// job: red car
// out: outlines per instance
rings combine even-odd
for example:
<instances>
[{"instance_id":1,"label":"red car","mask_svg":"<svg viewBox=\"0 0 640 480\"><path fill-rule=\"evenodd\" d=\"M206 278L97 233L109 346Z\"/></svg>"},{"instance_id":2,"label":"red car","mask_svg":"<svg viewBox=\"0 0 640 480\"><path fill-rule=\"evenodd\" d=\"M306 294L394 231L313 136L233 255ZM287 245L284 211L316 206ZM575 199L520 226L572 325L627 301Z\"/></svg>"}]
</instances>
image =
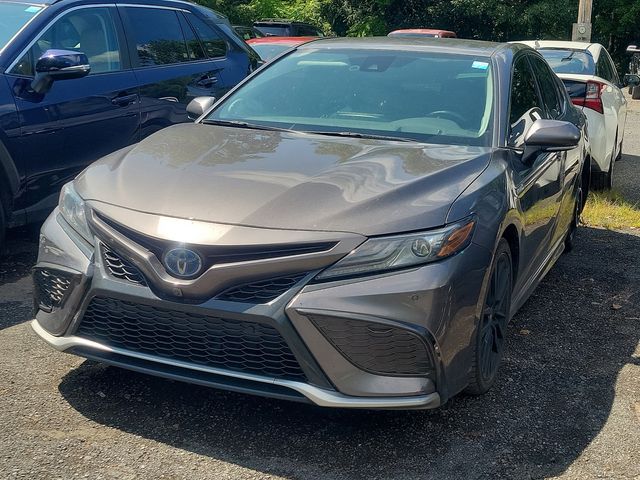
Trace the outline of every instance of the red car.
<instances>
[{"instance_id":1,"label":"red car","mask_svg":"<svg viewBox=\"0 0 640 480\"><path fill-rule=\"evenodd\" d=\"M458 38L455 32L451 31L435 29L402 29L400 30L396 30L389 33L388 36L393 37L422 37L445 38Z\"/></svg>"},{"instance_id":2,"label":"red car","mask_svg":"<svg viewBox=\"0 0 640 480\"><path fill-rule=\"evenodd\" d=\"M263 61L267 62L289 49L304 43L321 38L312 36L302 37L280 37L268 36L266 37L250 39L245 42L248 44L256 51Z\"/></svg>"}]
</instances>

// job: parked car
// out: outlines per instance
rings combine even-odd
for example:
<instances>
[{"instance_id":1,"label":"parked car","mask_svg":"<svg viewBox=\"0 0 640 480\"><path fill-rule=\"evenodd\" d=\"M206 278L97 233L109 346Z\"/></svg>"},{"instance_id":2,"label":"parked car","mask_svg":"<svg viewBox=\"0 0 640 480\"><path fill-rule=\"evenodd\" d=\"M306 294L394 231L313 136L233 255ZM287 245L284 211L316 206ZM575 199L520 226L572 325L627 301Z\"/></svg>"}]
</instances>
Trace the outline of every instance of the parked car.
<instances>
[{"instance_id":1,"label":"parked car","mask_svg":"<svg viewBox=\"0 0 640 480\"><path fill-rule=\"evenodd\" d=\"M640 48L635 45L629 45L626 50L627 52L631 54L631 59L629 63L629 74L634 75L640 75ZM640 86L636 85L629 85L629 94L631 94L633 99L640 99Z\"/></svg>"},{"instance_id":2,"label":"parked car","mask_svg":"<svg viewBox=\"0 0 640 480\"><path fill-rule=\"evenodd\" d=\"M315 40L322 37L265 37L261 38L247 40L247 42L261 58L264 62L269 61L291 48L307 42Z\"/></svg>"},{"instance_id":3,"label":"parked car","mask_svg":"<svg viewBox=\"0 0 640 480\"><path fill-rule=\"evenodd\" d=\"M59 206L43 226L35 275L37 315L32 327L48 343L59 350L151 374L233 390L336 407L369 408L433 408L462 390L481 395L494 384L504 348L508 322L563 251L571 246L583 199L585 165L584 118L541 55L526 46L467 41L456 44L382 38L324 39L301 45L267 64L202 115L196 123L173 126L98 161L63 188ZM202 102L194 100L190 108L200 114Z\"/></svg>"},{"instance_id":4,"label":"parked car","mask_svg":"<svg viewBox=\"0 0 640 480\"><path fill-rule=\"evenodd\" d=\"M250 26L232 26L238 35L246 41L250 39L262 38L266 36L261 32L255 28Z\"/></svg>"},{"instance_id":5,"label":"parked car","mask_svg":"<svg viewBox=\"0 0 640 480\"><path fill-rule=\"evenodd\" d=\"M417 29L403 29L395 30L389 33L388 36L393 37L422 37L445 38L458 38L455 32L451 31L436 29L425 29L419 28Z\"/></svg>"},{"instance_id":6,"label":"parked car","mask_svg":"<svg viewBox=\"0 0 640 480\"><path fill-rule=\"evenodd\" d=\"M302 36L306 37L310 36L315 37L322 37L325 35L319 27L307 23L284 19L263 19L252 23L254 27L265 35L268 36L291 37L298 37Z\"/></svg>"},{"instance_id":7,"label":"parked car","mask_svg":"<svg viewBox=\"0 0 640 480\"><path fill-rule=\"evenodd\" d=\"M522 42L537 49L545 58L552 68L564 83L575 105L581 108L587 117L589 139L591 147L591 182L594 189L607 190L612 188L614 162L621 158L627 111L627 102L621 89L623 86L610 55L602 45L594 43L556 41L528 41Z\"/></svg>"},{"instance_id":8,"label":"parked car","mask_svg":"<svg viewBox=\"0 0 640 480\"><path fill-rule=\"evenodd\" d=\"M15 226L43 220L56 205L60 188L91 162L109 153L132 144L166 126L188 120L186 106L191 99L204 95L221 96L246 76L259 63L259 58L234 32L226 18L210 10L188 2L157 0L133 0L123 4L98 4L77 0L30 3L18 1L0 1L0 143L0 238L7 225Z\"/></svg>"}]
</instances>

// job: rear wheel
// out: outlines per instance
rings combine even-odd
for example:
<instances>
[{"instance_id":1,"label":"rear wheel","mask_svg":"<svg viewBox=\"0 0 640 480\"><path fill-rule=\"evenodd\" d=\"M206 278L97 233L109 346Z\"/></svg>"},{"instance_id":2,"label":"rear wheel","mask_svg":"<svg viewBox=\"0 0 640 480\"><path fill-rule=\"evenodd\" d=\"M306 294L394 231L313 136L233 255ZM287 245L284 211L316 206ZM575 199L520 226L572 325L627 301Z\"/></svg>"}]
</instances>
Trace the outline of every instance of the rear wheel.
<instances>
[{"instance_id":1,"label":"rear wheel","mask_svg":"<svg viewBox=\"0 0 640 480\"><path fill-rule=\"evenodd\" d=\"M592 172L591 179L591 183L594 190L611 190L613 183L613 169L614 163L613 159L610 163L609 168L607 172Z\"/></svg>"},{"instance_id":2,"label":"rear wheel","mask_svg":"<svg viewBox=\"0 0 640 480\"><path fill-rule=\"evenodd\" d=\"M484 305L483 311L474 336L473 353L473 361L468 385L464 392L474 395L483 394L489 390L495 382L504 349L507 326L510 316L513 273L511 252L507 241L503 238L499 243L494 257L487 294Z\"/></svg>"},{"instance_id":3,"label":"rear wheel","mask_svg":"<svg viewBox=\"0 0 640 480\"><path fill-rule=\"evenodd\" d=\"M640 99L640 86L634 86L632 92L632 99Z\"/></svg>"},{"instance_id":4,"label":"rear wheel","mask_svg":"<svg viewBox=\"0 0 640 480\"><path fill-rule=\"evenodd\" d=\"M6 234L7 219L5 207L1 199L0 200L0 254L2 253L4 246L5 232Z\"/></svg>"}]
</instances>

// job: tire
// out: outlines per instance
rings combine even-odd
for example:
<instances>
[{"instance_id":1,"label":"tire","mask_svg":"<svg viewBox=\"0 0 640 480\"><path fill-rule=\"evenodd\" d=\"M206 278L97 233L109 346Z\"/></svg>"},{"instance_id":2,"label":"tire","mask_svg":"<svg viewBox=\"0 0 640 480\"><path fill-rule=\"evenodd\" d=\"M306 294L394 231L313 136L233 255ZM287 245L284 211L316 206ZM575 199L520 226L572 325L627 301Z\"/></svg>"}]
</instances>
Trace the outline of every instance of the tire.
<instances>
[{"instance_id":1,"label":"tire","mask_svg":"<svg viewBox=\"0 0 640 480\"><path fill-rule=\"evenodd\" d=\"M582 191L580 188L577 193L575 205L574 210L574 214L568 231L565 240L565 244L564 253L569 253L574 249L575 245L575 234L577 230L579 224L580 214L582 202Z\"/></svg>"},{"instance_id":2,"label":"tire","mask_svg":"<svg viewBox=\"0 0 640 480\"><path fill-rule=\"evenodd\" d=\"M508 242L503 237L498 244L492 264L489 283L482 313L474 334L472 364L465 393L473 395L480 395L485 393L492 387L495 382L503 353L507 328L510 318L511 299L513 283L513 265L511 253Z\"/></svg>"},{"instance_id":3,"label":"tire","mask_svg":"<svg viewBox=\"0 0 640 480\"><path fill-rule=\"evenodd\" d=\"M634 86L632 92L632 99L640 99L640 86Z\"/></svg>"},{"instance_id":4,"label":"tire","mask_svg":"<svg viewBox=\"0 0 640 480\"><path fill-rule=\"evenodd\" d=\"M0 200L0 255L3 253L5 236L7 223L7 219L5 207L1 199Z\"/></svg>"},{"instance_id":5,"label":"tire","mask_svg":"<svg viewBox=\"0 0 640 480\"><path fill-rule=\"evenodd\" d=\"M603 191L607 190L611 190L613 186L613 168L614 162L611 160L608 172L592 172L591 179L591 185L594 190Z\"/></svg>"}]
</instances>

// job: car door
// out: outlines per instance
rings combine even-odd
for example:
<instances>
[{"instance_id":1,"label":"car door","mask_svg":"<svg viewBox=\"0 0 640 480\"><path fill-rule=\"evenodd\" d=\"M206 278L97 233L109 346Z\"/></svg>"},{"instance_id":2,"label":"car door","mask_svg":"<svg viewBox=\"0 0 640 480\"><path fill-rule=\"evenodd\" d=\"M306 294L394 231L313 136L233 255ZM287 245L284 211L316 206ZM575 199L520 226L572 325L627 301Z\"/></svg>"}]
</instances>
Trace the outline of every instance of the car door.
<instances>
[{"instance_id":1,"label":"car door","mask_svg":"<svg viewBox=\"0 0 640 480\"><path fill-rule=\"evenodd\" d=\"M616 154L623 137L626 117L626 110L627 102L620 88L620 81L613 63L607 51L603 47L596 63L596 75L606 81L606 85L601 92L601 97L605 119L606 139L607 151ZM616 138L618 144L614 145Z\"/></svg>"},{"instance_id":2,"label":"car door","mask_svg":"<svg viewBox=\"0 0 640 480\"><path fill-rule=\"evenodd\" d=\"M512 149L513 154L511 158L513 167L518 201L523 223L523 234L521 240L521 274L518 281L524 282L536 278L550 256L552 239L561 200L563 186L562 153L558 152L541 153L527 162L522 161L522 154L526 133L536 120L550 117L542 99L527 55L520 55L513 64L510 94L509 125L508 147Z\"/></svg>"},{"instance_id":3,"label":"car door","mask_svg":"<svg viewBox=\"0 0 640 480\"><path fill-rule=\"evenodd\" d=\"M195 15L183 9L163 7L152 7L137 5L128 5L119 7L125 21L125 27L130 43L130 53L133 60L135 74L140 85L141 107L141 136L144 137L172 124L189 121L185 107L194 98L200 96L221 96L232 87L225 80L225 70L229 64L227 57L227 43L221 34L207 24L200 29L201 37L195 34L193 26L198 20Z\"/></svg>"},{"instance_id":4,"label":"car door","mask_svg":"<svg viewBox=\"0 0 640 480\"><path fill-rule=\"evenodd\" d=\"M26 165L27 213L30 222L43 217L57 204L57 195L62 185L71 179L91 162L105 155L139 140L139 108L136 79L129 65L122 29L115 6L87 6L73 8L57 16L31 43L9 68L8 78L13 90L20 123L20 149ZM46 94L36 94L30 87L34 74L36 60L49 49L65 49L86 53L91 67L91 73L84 78L55 81Z\"/></svg>"},{"instance_id":5,"label":"car door","mask_svg":"<svg viewBox=\"0 0 640 480\"><path fill-rule=\"evenodd\" d=\"M561 193L560 204L555 227L551 236L551 244L553 245L564 239L568 228L573 219L575 203L575 191L578 178L581 174L583 147L581 146L565 152L558 152L557 155L561 170ZM564 85L555 74L544 59L534 55L529 55L529 61L533 69L544 106L549 118L562 121L569 121L575 124L577 115L569 103Z\"/></svg>"}]
</instances>

